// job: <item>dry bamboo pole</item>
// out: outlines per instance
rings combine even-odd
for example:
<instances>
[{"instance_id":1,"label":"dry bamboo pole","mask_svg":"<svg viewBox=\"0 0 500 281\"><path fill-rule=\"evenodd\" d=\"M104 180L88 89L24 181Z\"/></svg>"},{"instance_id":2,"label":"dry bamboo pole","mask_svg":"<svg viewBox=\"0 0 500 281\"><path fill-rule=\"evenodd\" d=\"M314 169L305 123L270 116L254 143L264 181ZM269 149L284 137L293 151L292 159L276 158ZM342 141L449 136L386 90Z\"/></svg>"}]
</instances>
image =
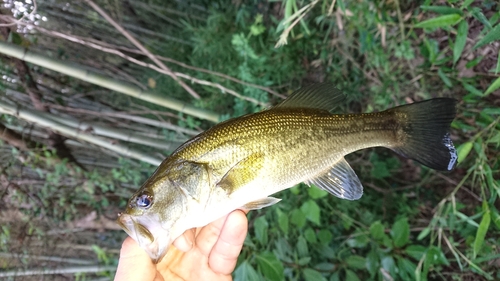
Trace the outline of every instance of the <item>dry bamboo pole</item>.
<instances>
[{"instance_id":1,"label":"dry bamboo pole","mask_svg":"<svg viewBox=\"0 0 500 281\"><path fill-rule=\"evenodd\" d=\"M90 265L95 264L95 261L89 260L71 258L65 257L49 256L33 255L17 253L6 253L0 252L0 257L14 259L23 258L33 260L38 260L54 262L60 262L76 264L85 265Z\"/></svg>"},{"instance_id":2,"label":"dry bamboo pole","mask_svg":"<svg viewBox=\"0 0 500 281\"><path fill-rule=\"evenodd\" d=\"M0 100L0 113L11 115L24 120L28 122L36 124L43 127L47 127L66 136L93 144L110 150L125 156L137 159L151 164L156 166L160 164L162 160L158 158L145 154L142 152L119 144L115 144L110 141L87 134L63 124L57 122L35 110L24 109L14 105L8 104Z\"/></svg>"},{"instance_id":3,"label":"dry bamboo pole","mask_svg":"<svg viewBox=\"0 0 500 281\"><path fill-rule=\"evenodd\" d=\"M72 266L64 268L57 268L53 269L47 268L43 268L24 270L21 269L17 270L4 271L0 272L0 277L9 277L30 276L47 275L64 274L87 273L95 273L107 271L115 271L117 266L108 266L94 265L92 266Z\"/></svg>"},{"instance_id":4,"label":"dry bamboo pole","mask_svg":"<svg viewBox=\"0 0 500 281\"><path fill-rule=\"evenodd\" d=\"M213 112L191 106L184 102L172 98L160 96L152 92L143 90L135 86L121 81L113 80L86 70L81 67L34 53L25 48L20 47L15 45L0 41L0 53L10 56L56 71L111 90L121 93L168 108L203 119L211 121L216 123L220 121L219 115Z\"/></svg>"},{"instance_id":5,"label":"dry bamboo pole","mask_svg":"<svg viewBox=\"0 0 500 281\"><path fill-rule=\"evenodd\" d=\"M79 121L72 118L60 118L54 115L40 112L40 114L47 118L54 120L54 121L71 127L79 131L86 132L88 131L96 135L112 138L143 145L146 145L166 150L172 150L176 148L171 145L168 141L164 141L153 139L146 138L133 132L128 132L110 127L92 123Z\"/></svg>"}]
</instances>

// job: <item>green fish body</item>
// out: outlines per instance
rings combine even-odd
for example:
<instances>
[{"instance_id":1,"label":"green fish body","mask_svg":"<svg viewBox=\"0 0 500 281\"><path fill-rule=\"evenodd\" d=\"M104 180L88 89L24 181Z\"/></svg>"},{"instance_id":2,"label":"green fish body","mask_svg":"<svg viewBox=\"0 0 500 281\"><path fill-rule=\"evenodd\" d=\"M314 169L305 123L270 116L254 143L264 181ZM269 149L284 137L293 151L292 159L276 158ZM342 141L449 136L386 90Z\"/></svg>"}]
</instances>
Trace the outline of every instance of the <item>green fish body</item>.
<instances>
[{"instance_id":1,"label":"green fish body","mask_svg":"<svg viewBox=\"0 0 500 281\"><path fill-rule=\"evenodd\" d=\"M340 103L344 96L329 84L325 83L302 88L278 105L270 109L225 121L202 133L183 144L159 166L155 172L131 198L125 212L119 216L118 222L127 233L141 245L155 262L163 257L172 241L190 228L203 226L236 209L258 209L272 205L280 200L268 196L302 182L315 185L343 199L356 200L362 196L363 188L357 176L345 159L345 155L361 149L380 146L389 148L406 157L416 160L429 167L440 170L452 170L456 164L457 154L449 135L449 127L456 114L456 100L447 98L439 98L397 107L382 112L365 114L330 114L331 110Z\"/></svg>"}]
</instances>

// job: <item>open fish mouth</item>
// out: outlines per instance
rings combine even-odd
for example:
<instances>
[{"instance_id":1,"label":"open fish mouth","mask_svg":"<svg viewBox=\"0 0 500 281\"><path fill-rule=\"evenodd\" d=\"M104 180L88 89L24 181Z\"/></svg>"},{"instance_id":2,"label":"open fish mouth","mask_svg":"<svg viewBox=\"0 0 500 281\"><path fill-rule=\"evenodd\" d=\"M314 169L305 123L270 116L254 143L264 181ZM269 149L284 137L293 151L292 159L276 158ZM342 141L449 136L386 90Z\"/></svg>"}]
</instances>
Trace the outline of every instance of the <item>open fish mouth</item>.
<instances>
[{"instance_id":1,"label":"open fish mouth","mask_svg":"<svg viewBox=\"0 0 500 281\"><path fill-rule=\"evenodd\" d=\"M136 218L131 215L127 214L119 214L117 221L118 225L132 238L138 243L140 247L144 249L153 261L154 263L158 263L163 257L166 253L168 249L168 242L166 245L165 241L170 241L164 230L160 233L165 234L157 238L153 235L146 225L139 223Z\"/></svg>"}]
</instances>

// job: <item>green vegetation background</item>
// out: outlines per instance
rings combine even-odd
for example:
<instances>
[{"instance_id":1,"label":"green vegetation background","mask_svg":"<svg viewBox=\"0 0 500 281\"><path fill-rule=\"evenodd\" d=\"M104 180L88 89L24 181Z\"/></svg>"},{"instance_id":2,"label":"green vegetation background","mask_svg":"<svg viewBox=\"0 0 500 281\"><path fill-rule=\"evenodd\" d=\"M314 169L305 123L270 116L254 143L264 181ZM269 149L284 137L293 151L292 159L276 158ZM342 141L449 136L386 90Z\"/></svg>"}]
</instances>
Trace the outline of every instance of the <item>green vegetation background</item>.
<instances>
[{"instance_id":1,"label":"green vegetation background","mask_svg":"<svg viewBox=\"0 0 500 281\"><path fill-rule=\"evenodd\" d=\"M199 1L185 2L147 1L140 6L129 1L98 1L114 17L159 34L156 39L139 30L135 34L150 51L196 67L218 72L286 95L302 85L330 80L346 93L348 99L340 112L355 113L377 111L410 102L436 97L453 97L459 101L458 115L452 125L452 138L459 151L459 165L454 171L446 173L433 171L384 149L366 149L347 157L365 187L364 196L358 201L340 200L318 189L300 185L275 195L283 199L278 205L249 213L250 229L234 275L234 280L500 280L500 168L498 148L500 144L500 61L500 15L497 1L347 1L299 1ZM154 170L153 166L115 155L102 159L103 165L86 164L84 170L67 160L56 162L57 154L42 136L39 141L48 145L28 152L2 141L2 149L3 211L16 209L21 214L1 224L1 251L26 254L17 264L0 258L4 271L26 269L37 265L71 267L63 262L43 264L27 246L36 239L52 245L64 240L87 251L86 260L98 260L101 265L116 265L119 246L125 235L122 231L89 223L75 226L85 218L92 222L101 217L112 219L124 206L127 198ZM52 40L47 33L27 34L18 30L2 40L40 51L49 56L94 67L106 75L119 75L109 65L127 74L118 78L142 85L157 92L218 113L225 119L257 111L282 99L261 89L211 74L168 63L173 70L222 85L258 102L253 102L221 92L220 88L195 83L189 84L202 98L194 100L170 77L85 46ZM209 128L213 123L173 112L169 116L158 117L157 112L169 110L114 93L100 96L101 88L31 65L34 75L51 81L45 87L57 84L74 90L44 97L45 103L75 108L66 98L81 93L88 99L124 112L143 109L142 117L163 119L185 128L196 130ZM71 3L83 16L84 22L51 11L63 10L64 3L38 1L40 14L47 13L49 20L44 28L56 30L95 28L93 39L126 45L123 40L105 30L98 14L83 4ZM2 90L23 92L23 83L6 79L16 75L15 65L6 57L2 57ZM66 278L84 280L113 277L113 270L96 274L83 270ZM119 126L119 120L74 112L78 118ZM190 136L162 129L164 140L179 143ZM0 121L14 128L30 125L7 115L1 115ZM164 156L170 152L136 144L145 153ZM62 256L53 246L42 250L43 255ZM20 179L37 179L38 183L19 183ZM68 252L66 257L84 257L80 254ZM139 61L149 61L144 55L135 55ZM173 14L154 7L162 7L178 12ZM92 156L98 163L99 153L97 149Z\"/></svg>"}]
</instances>

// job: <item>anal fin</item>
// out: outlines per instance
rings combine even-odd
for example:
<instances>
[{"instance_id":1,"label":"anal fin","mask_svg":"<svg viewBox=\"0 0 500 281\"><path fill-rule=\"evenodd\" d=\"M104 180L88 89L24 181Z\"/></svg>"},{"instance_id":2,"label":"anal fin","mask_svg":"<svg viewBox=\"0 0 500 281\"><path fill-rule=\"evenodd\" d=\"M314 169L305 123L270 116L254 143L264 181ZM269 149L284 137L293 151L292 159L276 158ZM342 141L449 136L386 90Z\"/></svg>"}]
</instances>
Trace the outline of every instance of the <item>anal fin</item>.
<instances>
[{"instance_id":1,"label":"anal fin","mask_svg":"<svg viewBox=\"0 0 500 281\"><path fill-rule=\"evenodd\" d=\"M330 169L307 181L306 184L313 184L339 198L351 200L355 200L360 199L363 193L363 188L358 177L344 158L342 158Z\"/></svg>"},{"instance_id":2,"label":"anal fin","mask_svg":"<svg viewBox=\"0 0 500 281\"><path fill-rule=\"evenodd\" d=\"M270 206L279 202L282 200L277 198L271 197L267 197L265 198L250 202L247 203L243 206L240 208L247 210L255 210Z\"/></svg>"}]
</instances>

